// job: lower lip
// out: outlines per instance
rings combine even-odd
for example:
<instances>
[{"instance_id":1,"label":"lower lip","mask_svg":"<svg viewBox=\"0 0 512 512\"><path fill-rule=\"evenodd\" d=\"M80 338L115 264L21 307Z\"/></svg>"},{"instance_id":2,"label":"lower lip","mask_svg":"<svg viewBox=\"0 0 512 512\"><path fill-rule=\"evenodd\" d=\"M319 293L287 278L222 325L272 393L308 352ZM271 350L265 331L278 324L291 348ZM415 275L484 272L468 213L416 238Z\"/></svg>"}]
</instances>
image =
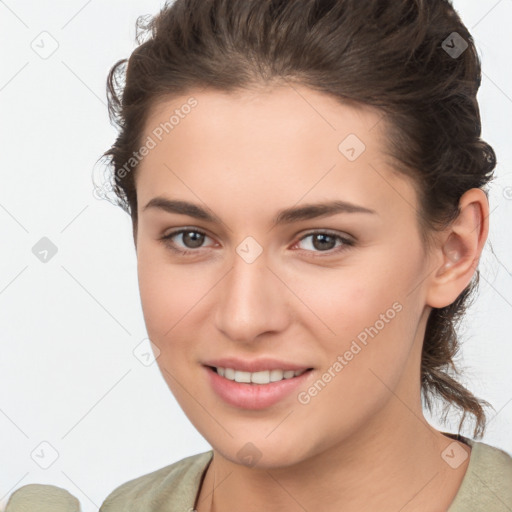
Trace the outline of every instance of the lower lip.
<instances>
[{"instance_id":1,"label":"lower lip","mask_svg":"<svg viewBox=\"0 0 512 512\"><path fill-rule=\"evenodd\" d=\"M209 367L204 367L208 375L213 390L227 403L236 407L252 410L264 409L277 403L288 395L299 386L304 385L306 380L310 377L311 369L296 377L266 384L239 383L222 377Z\"/></svg>"}]
</instances>

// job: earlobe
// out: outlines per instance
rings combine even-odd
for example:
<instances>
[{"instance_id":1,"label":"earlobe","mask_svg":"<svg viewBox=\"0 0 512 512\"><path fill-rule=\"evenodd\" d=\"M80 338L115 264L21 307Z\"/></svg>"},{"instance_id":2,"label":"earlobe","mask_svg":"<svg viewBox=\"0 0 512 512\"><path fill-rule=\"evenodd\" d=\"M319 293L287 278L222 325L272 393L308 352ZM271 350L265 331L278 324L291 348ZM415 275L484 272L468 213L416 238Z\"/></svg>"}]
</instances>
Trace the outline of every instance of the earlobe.
<instances>
[{"instance_id":1,"label":"earlobe","mask_svg":"<svg viewBox=\"0 0 512 512\"><path fill-rule=\"evenodd\" d=\"M436 308L441 308L452 304L468 285L476 271L482 250L488 234L488 202L487 197L482 189L471 189L464 194L459 203L459 215L445 232L442 238L444 241L439 249L441 253L441 262L436 271L432 273L428 284L427 295L427 304Z\"/></svg>"}]
</instances>

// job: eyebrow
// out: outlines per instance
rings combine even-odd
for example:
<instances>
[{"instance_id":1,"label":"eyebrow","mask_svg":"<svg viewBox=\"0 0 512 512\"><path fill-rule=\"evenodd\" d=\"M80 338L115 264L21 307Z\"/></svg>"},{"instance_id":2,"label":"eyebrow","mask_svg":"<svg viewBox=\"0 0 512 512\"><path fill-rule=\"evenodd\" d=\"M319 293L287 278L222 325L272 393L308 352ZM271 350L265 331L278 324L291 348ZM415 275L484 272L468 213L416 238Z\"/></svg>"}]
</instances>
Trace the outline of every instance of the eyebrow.
<instances>
[{"instance_id":1,"label":"eyebrow","mask_svg":"<svg viewBox=\"0 0 512 512\"><path fill-rule=\"evenodd\" d=\"M359 213L376 214L378 213L374 210L341 200L328 201L330 202L319 203L287 208L279 211L273 222L273 226L288 224L295 222L301 221L343 213ZM174 200L162 197L155 197L148 202L143 208L143 212L152 208L160 209L170 213L186 215L204 221L221 224L222 222L219 217L198 205L186 201Z\"/></svg>"}]
</instances>

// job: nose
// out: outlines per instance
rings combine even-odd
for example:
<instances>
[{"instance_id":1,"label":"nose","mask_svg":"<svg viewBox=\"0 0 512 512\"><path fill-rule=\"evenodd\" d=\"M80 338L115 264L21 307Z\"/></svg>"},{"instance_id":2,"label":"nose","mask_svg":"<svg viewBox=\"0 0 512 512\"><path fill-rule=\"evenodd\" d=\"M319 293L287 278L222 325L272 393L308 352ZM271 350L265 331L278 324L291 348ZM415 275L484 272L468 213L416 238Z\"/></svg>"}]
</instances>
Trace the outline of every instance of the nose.
<instances>
[{"instance_id":1,"label":"nose","mask_svg":"<svg viewBox=\"0 0 512 512\"><path fill-rule=\"evenodd\" d=\"M277 333L285 329L290 321L291 302L289 297L293 295L276 271L270 268L263 252L252 264L248 262L236 253L233 259L233 266L219 283L216 304L215 320L216 326L228 339L242 343L251 343L264 334Z\"/></svg>"}]
</instances>

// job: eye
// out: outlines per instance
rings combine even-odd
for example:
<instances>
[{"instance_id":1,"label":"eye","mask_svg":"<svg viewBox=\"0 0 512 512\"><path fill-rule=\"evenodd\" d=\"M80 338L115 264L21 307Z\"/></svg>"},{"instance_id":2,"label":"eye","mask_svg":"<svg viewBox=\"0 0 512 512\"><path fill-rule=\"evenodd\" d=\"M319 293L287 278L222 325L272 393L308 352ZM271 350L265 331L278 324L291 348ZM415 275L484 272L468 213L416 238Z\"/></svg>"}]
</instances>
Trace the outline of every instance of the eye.
<instances>
[{"instance_id":1,"label":"eye","mask_svg":"<svg viewBox=\"0 0 512 512\"><path fill-rule=\"evenodd\" d=\"M353 240L334 233L319 230L314 232L309 233L302 237L296 245L305 240L311 238L310 243L306 244L311 248L319 250L313 252L327 253L326 256L339 253L339 252L344 251L356 244ZM332 245L340 240L341 244L336 248ZM320 254L318 255L313 255L313 257L324 256ZM309 249L308 252L312 252Z\"/></svg>"},{"instance_id":2,"label":"eye","mask_svg":"<svg viewBox=\"0 0 512 512\"><path fill-rule=\"evenodd\" d=\"M209 238L204 231L197 229L198 228L190 229L182 228L182 229L174 231L160 238L168 248L175 252L183 255L192 253L197 251L186 249L194 249L201 248L201 244L203 243L205 237ZM179 235L184 235L187 234L187 236L182 236L182 241L191 246L186 245L184 249L177 248L175 242L171 240ZM193 237L189 235L193 233Z\"/></svg>"}]
</instances>

